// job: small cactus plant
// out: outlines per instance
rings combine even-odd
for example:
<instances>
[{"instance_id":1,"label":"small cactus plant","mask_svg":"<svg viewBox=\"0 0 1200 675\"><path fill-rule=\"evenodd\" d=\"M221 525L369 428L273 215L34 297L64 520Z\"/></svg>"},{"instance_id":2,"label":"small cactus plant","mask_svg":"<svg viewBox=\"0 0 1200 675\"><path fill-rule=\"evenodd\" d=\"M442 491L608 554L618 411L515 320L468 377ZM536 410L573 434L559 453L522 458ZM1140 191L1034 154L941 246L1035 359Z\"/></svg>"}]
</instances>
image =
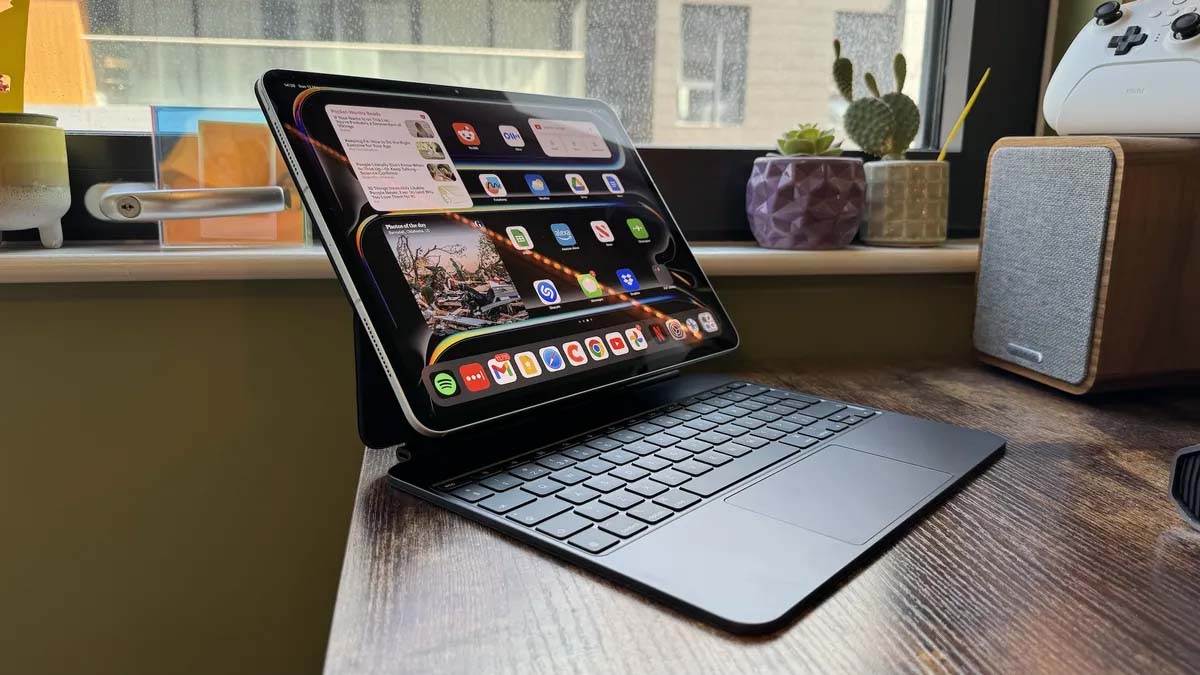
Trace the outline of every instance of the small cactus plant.
<instances>
[{"instance_id":1,"label":"small cactus plant","mask_svg":"<svg viewBox=\"0 0 1200 675\"><path fill-rule=\"evenodd\" d=\"M787 156L804 155L821 156L837 156L842 154L841 142L835 142L835 136L832 129L821 129L815 124L801 124L795 129L788 131L776 141L780 154Z\"/></svg>"},{"instance_id":2,"label":"small cactus plant","mask_svg":"<svg viewBox=\"0 0 1200 675\"><path fill-rule=\"evenodd\" d=\"M896 92L881 95L875 76L871 73L864 74L864 83L872 96L855 98L853 92L853 63L841 54L840 40L834 40L835 59L833 69L835 83L840 93L850 104L844 115L844 125L848 136L865 152L886 159L901 159L917 135L920 123L920 111L914 101L902 92L906 77L906 61L903 54L896 54L893 64Z\"/></svg>"}]
</instances>

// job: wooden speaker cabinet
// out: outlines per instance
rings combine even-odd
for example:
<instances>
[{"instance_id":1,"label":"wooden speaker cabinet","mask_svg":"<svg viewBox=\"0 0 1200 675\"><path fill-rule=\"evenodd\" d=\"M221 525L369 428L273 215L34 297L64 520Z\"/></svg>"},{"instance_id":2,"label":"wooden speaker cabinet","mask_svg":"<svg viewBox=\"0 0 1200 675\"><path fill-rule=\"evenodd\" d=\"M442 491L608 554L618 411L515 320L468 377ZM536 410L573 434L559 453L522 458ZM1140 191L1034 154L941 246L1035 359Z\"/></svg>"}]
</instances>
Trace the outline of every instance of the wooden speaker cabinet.
<instances>
[{"instance_id":1,"label":"wooden speaker cabinet","mask_svg":"<svg viewBox=\"0 0 1200 675\"><path fill-rule=\"evenodd\" d=\"M1073 394L1200 380L1200 139L1135 137L1081 136L1000 139L990 151L985 189L974 337L976 354L981 360Z\"/></svg>"}]
</instances>

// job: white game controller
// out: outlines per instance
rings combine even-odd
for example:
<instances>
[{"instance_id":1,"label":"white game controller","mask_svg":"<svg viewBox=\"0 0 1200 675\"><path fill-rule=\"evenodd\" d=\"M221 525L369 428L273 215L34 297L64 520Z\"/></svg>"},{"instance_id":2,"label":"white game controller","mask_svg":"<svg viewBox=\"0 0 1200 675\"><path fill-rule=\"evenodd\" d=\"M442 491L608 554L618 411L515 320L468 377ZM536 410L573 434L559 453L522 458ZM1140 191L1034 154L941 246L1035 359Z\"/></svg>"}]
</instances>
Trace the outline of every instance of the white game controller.
<instances>
[{"instance_id":1,"label":"white game controller","mask_svg":"<svg viewBox=\"0 0 1200 675\"><path fill-rule=\"evenodd\" d=\"M1061 134L1200 135L1200 0L1141 0L1125 4L1110 0L1096 7L1093 20L1080 31L1054 72L1044 96L1043 112L1048 125Z\"/></svg>"}]
</instances>

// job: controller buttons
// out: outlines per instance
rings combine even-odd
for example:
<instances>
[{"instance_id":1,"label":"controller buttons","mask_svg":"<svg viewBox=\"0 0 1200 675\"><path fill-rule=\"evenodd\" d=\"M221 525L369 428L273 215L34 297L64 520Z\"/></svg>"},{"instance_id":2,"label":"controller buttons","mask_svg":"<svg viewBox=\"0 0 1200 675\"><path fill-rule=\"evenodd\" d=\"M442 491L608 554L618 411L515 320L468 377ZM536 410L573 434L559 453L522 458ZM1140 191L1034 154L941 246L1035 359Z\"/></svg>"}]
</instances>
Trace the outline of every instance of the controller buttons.
<instances>
[{"instance_id":1,"label":"controller buttons","mask_svg":"<svg viewBox=\"0 0 1200 675\"><path fill-rule=\"evenodd\" d=\"M1157 18L1161 16L1162 15L1162 11L1158 10L1154 10L1150 12L1149 17L1152 18Z\"/></svg>"},{"instance_id":2,"label":"controller buttons","mask_svg":"<svg viewBox=\"0 0 1200 675\"><path fill-rule=\"evenodd\" d=\"M1172 0L1172 4L1175 5L1180 5L1184 4L1187 0Z\"/></svg>"},{"instance_id":3,"label":"controller buttons","mask_svg":"<svg viewBox=\"0 0 1200 675\"><path fill-rule=\"evenodd\" d=\"M1174 38L1178 40L1185 40L1193 38L1200 34L1200 14L1193 12L1181 15L1171 23L1171 28Z\"/></svg>"},{"instance_id":4,"label":"controller buttons","mask_svg":"<svg viewBox=\"0 0 1200 675\"><path fill-rule=\"evenodd\" d=\"M1172 8L1167 11L1167 15L1170 16L1175 16L1179 14L1180 10L1176 8Z\"/></svg>"},{"instance_id":5,"label":"controller buttons","mask_svg":"<svg viewBox=\"0 0 1200 675\"><path fill-rule=\"evenodd\" d=\"M1126 29L1124 35L1112 37L1108 43L1108 47L1116 50L1115 55L1120 56L1127 55L1133 48L1147 42L1148 36L1139 26L1131 26Z\"/></svg>"},{"instance_id":6,"label":"controller buttons","mask_svg":"<svg viewBox=\"0 0 1200 675\"><path fill-rule=\"evenodd\" d=\"M1110 0L1099 5L1094 11L1094 16L1098 24L1104 26L1110 25L1123 16L1123 12L1121 8L1121 3L1115 0Z\"/></svg>"}]
</instances>

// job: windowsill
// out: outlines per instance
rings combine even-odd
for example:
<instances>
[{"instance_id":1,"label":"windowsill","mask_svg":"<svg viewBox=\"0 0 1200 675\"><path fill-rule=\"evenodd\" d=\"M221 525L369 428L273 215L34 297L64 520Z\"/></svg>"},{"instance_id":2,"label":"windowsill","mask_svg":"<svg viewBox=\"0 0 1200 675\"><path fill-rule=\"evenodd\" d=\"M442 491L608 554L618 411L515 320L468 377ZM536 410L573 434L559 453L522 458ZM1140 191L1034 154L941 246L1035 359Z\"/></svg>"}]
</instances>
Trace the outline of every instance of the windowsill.
<instances>
[{"instance_id":1,"label":"windowsill","mask_svg":"<svg viewBox=\"0 0 1200 675\"><path fill-rule=\"evenodd\" d=\"M333 279L333 272L323 250L315 247L257 248L162 249L153 244L70 245L54 250L14 245L0 249L0 283L23 283L288 279ZM836 251L788 251L765 249L748 242L718 242L693 244L693 252L709 276L795 276L975 273L978 255L978 241L962 239L934 248L911 249L856 246Z\"/></svg>"}]
</instances>

